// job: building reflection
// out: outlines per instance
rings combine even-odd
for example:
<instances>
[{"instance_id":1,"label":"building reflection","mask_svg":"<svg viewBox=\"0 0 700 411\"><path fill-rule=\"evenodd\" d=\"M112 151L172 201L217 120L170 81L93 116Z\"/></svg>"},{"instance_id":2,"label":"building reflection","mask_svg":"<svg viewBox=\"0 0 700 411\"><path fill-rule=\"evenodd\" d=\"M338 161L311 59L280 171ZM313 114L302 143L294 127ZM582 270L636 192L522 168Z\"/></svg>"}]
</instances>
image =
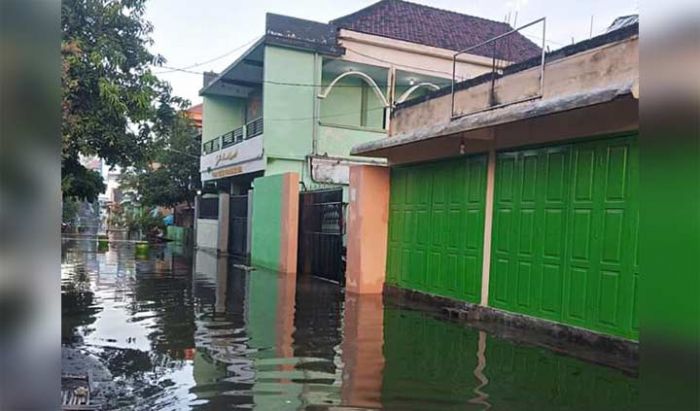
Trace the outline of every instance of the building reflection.
<instances>
[{"instance_id":1,"label":"building reflection","mask_svg":"<svg viewBox=\"0 0 700 411\"><path fill-rule=\"evenodd\" d=\"M363 295L345 294L345 301L343 323L342 361L344 365L342 382L342 403L359 407L374 408L381 408L381 398L382 378L385 362L383 350L384 340L384 311L382 295Z\"/></svg>"},{"instance_id":2,"label":"building reflection","mask_svg":"<svg viewBox=\"0 0 700 411\"><path fill-rule=\"evenodd\" d=\"M590 410L636 410L638 380L617 369L600 366L542 348L518 343L438 318L434 314L388 306L385 310L384 323L384 353L386 357L382 385L382 402L385 409L420 410L434 408L435 404L441 404L443 409L475 409Z\"/></svg>"}]
</instances>

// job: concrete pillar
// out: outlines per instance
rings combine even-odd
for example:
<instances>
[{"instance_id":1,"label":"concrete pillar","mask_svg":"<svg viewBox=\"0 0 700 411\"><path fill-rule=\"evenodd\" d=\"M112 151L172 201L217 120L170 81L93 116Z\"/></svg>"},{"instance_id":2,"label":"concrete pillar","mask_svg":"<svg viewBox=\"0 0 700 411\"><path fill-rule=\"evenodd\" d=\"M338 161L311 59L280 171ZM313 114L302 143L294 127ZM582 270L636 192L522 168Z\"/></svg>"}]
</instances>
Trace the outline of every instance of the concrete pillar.
<instances>
[{"instance_id":1,"label":"concrete pillar","mask_svg":"<svg viewBox=\"0 0 700 411\"><path fill-rule=\"evenodd\" d=\"M386 273L390 176L390 171L388 167L361 165L350 166L350 177L349 200L347 227L347 256L346 279L346 292L361 294L382 294Z\"/></svg>"},{"instance_id":2,"label":"concrete pillar","mask_svg":"<svg viewBox=\"0 0 700 411\"><path fill-rule=\"evenodd\" d=\"M229 210L230 194L227 192L219 192L219 204L218 227L218 232L217 251L220 253L228 253L229 224Z\"/></svg>"},{"instance_id":3,"label":"concrete pillar","mask_svg":"<svg viewBox=\"0 0 700 411\"><path fill-rule=\"evenodd\" d=\"M296 273L297 265L299 202L299 173L285 173L256 178L254 182L254 196L252 217L251 258L252 265L261 267L285 273Z\"/></svg>"},{"instance_id":4,"label":"concrete pillar","mask_svg":"<svg viewBox=\"0 0 700 411\"><path fill-rule=\"evenodd\" d=\"M488 306L491 254L492 232L493 215L496 160L496 155L493 149L489 152L487 170L487 177L485 205L484 231L483 236L483 241L482 280L482 284L480 305L484 306Z\"/></svg>"},{"instance_id":5,"label":"concrete pillar","mask_svg":"<svg viewBox=\"0 0 700 411\"><path fill-rule=\"evenodd\" d=\"M343 326L343 341L341 345L342 361L344 365L341 392L342 403L349 404L359 407L376 409L381 408L381 400L382 378L385 360L383 354L384 334L383 303L381 294L373 294L362 295L346 293Z\"/></svg>"},{"instance_id":6,"label":"concrete pillar","mask_svg":"<svg viewBox=\"0 0 700 411\"><path fill-rule=\"evenodd\" d=\"M283 176L282 196L281 201L281 221L279 267L279 271L283 273L297 273L298 243L299 195L299 173L285 173Z\"/></svg>"}]
</instances>

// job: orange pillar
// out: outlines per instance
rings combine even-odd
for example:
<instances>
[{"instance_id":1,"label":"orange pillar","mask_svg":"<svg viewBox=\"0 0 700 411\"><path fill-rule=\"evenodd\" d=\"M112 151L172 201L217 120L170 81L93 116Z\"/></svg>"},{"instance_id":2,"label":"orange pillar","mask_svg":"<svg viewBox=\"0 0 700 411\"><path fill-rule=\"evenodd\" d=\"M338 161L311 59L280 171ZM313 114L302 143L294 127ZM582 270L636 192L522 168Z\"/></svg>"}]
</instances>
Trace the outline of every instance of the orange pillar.
<instances>
[{"instance_id":1,"label":"orange pillar","mask_svg":"<svg viewBox=\"0 0 700 411\"><path fill-rule=\"evenodd\" d=\"M298 237L299 195L299 174L295 173L286 173L283 177L283 181L281 205L281 229L279 265L279 271L283 273L296 273L297 269Z\"/></svg>"},{"instance_id":2,"label":"orange pillar","mask_svg":"<svg viewBox=\"0 0 700 411\"><path fill-rule=\"evenodd\" d=\"M388 220L390 178L389 167L358 165L350 167L349 205L347 227L347 256L346 279L346 292L362 294L382 294L385 278L387 252Z\"/></svg>"},{"instance_id":3,"label":"orange pillar","mask_svg":"<svg viewBox=\"0 0 700 411\"><path fill-rule=\"evenodd\" d=\"M343 324L343 342L341 343L342 361L344 365L341 392L342 404L350 404L354 407L381 408L381 393L385 360L383 353L383 296L379 294L360 295L356 294L346 294Z\"/></svg>"}]
</instances>

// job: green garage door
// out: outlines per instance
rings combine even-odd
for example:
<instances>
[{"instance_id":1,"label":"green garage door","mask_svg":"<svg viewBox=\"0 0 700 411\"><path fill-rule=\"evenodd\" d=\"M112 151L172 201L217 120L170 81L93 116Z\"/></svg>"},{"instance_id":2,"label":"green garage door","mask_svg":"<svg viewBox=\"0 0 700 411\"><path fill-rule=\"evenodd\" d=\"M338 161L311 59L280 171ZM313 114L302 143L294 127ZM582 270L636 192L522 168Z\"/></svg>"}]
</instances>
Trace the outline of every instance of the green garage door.
<instances>
[{"instance_id":1,"label":"green garage door","mask_svg":"<svg viewBox=\"0 0 700 411\"><path fill-rule=\"evenodd\" d=\"M636 135L581 143L499 153L497 159L494 201L494 217L490 287L490 306L573 325L605 333L634 339L638 338L637 300L639 279L638 260L638 153Z\"/></svg>"},{"instance_id":2,"label":"green garage door","mask_svg":"<svg viewBox=\"0 0 700 411\"><path fill-rule=\"evenodd\" d=\"M479 302L480 296L482 263L485 185L486 179L486 156L480 155L414 166L392 168L391 177L390 226L387 283L411 289L472 302Z\"/></svg>"}]
</instances>

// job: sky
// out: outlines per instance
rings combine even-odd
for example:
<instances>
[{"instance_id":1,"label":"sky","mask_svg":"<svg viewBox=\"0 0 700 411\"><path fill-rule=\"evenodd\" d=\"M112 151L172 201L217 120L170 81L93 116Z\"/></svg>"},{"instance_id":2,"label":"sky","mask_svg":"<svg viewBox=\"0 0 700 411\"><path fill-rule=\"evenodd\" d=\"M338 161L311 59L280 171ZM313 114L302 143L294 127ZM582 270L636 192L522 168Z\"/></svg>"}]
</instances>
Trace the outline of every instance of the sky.
<instances>
[{"instance_id":1,"label":"sky","mask_svg":"<svg viewBox=\"0 0 700 411\"><path fill-rule=\"evenodd\" d=\"M264 34L265 14L269 12L323 22L351 13L376 2L378 0L258 0L254 1L228 0L150 0L147 9L147 18L154 26L152 51L165 56L168 67L187 68L192 72L220 71L231 63L255 40ZM552 50L590 37L591 27L594 35L603 33L616 16L638 13L638 0L412 0L413 2L504 22L509 15L511 24L521 25L541 17L547 17L547 44ZM176 95L187 98L194 104L202 102L198 92L202 85L202 74L174 71L158 67L153 70L162 79L170 82Z\"/></svg>"}]
</instances>

